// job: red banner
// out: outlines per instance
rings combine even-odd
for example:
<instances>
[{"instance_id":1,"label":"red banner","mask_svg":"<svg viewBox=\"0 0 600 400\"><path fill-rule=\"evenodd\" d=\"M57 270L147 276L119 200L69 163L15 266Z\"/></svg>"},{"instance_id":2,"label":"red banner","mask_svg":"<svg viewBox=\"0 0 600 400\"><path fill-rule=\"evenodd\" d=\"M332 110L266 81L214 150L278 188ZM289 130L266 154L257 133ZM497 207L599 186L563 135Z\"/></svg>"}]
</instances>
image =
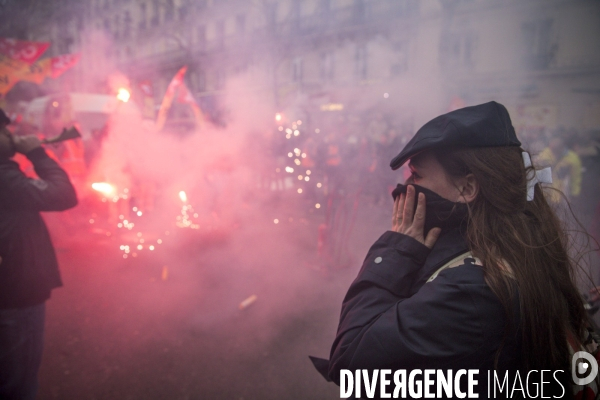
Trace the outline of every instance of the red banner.
<instances>
[{"instance_id":1,"label":"red banner","mask_svg":"<svg viewBox=\"0 0 600 400\"><path fill-rule=\"evenodd\" d=\"M6 55L12 59L24 62L28 64L31 64L37 60L46 50L50 44L49 42L36 42L24 41L7 38L0 38L0 54Z\"/></svg>"},{"instance_id":2,"label":"red banner","mask_svg":"<svg viewBox=\"0 0 600 400\"><path fill-rule=\"evenodd\" d=\"M78 62L80 58L79 52L74 54L65 54L54 57L51 58L51 77L56 78L63 74L67 70L74 66Z\"/></svg>"}]
</instances>

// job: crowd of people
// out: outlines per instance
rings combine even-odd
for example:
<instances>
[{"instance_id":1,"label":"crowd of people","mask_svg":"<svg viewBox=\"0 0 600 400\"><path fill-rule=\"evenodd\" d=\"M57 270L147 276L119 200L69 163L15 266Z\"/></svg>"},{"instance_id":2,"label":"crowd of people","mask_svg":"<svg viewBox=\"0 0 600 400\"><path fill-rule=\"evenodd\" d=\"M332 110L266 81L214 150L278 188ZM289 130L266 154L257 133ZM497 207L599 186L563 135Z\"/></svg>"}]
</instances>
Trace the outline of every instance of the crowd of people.
<instances>
[{"instance_id":1,"label":"crowd of people","mask_svg":"<svg viewBox=\"0 0 600 400\"><path fill-rule=\"evenodd\" d=\"M381 206L389 203L391 192L397 183L405 181L409 174L408 168L404 167L398 172L392 172L388 163L396 152L405 145L413 134L412 127L402 123L395 115L387 115L375 109L362 113L329 113L317 112L312 115L305 115L304 121L278 122L272 134L261 140L266 143L261 158L268 161L260 163L260 186L278 198L285 190L293 197L300 188L305 211L313 209L319 203L327 227L344 224L335 221L336 214L345 209L343 218L352 220L354 205L358 201L365 206ZM537 165L553 167L553 186L566 195L576 216L583 225L596 239L600 239L600 131L568 128L517 127L517 134L522 140L524 148L529 151ZM560 195L556 192L551 196L554 203L560 203ZM305 182L307 169L310 173L310 180ZM293 164L295 159L299 160L298 165Z\"/></svg>"}]
</instances>

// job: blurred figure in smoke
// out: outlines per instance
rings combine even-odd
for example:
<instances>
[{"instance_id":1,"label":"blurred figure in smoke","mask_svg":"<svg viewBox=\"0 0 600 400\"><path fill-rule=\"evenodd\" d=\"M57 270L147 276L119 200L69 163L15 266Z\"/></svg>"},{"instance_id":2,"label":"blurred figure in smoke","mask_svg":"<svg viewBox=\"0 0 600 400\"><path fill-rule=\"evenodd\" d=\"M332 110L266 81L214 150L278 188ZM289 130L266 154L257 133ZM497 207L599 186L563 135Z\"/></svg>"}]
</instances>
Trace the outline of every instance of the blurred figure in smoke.
<instances>
[{"instance_id":1,"label":"blurred figure in smoke","mask_svg":"<svg viewBox=\"0 0 600 400\"><path fill-rule=\"evenodd\" d=\"M76 193L65 171L47 155L37 136L13 136L6 127L11 122L0 109L0 345L0 399L34 399L37 391L37 374L42 357L45 302L50 296L51 290L62 285L55 252L47 229L39 211L62 211L77 205ZM42 179L32 179L25 176L16 162L10 159L17 153L24 154L33 164L36 173Z\"/></svg>"},{"instance_id":2,"label":"blurred figure in smoke","mask_svg":"<svg viewBox=\"0 0 600 400\"><path fill-rule=\"evenodd\" d=\"M330 360L313 359L315 366L328 379L340 384L341 370L357 371L385 369L404 370L407 376L418 370L418 380L424 370L452 371L478 369L480 379L474 389L483 398L487 392L485 377L492 369L516 383L517 373L538 372L542 370L556 371L555 380L545 383L544 393L556 393L562 398L597 396L597 380L585 387L572 384L569 373L573 351L595 352L597 347L588 330L590 323L574 279L576 265L569 256L567 236L539 183L549 183L551 172L547 169L539 171L533 168L529 154L522 149L505 107L495 102L456 110L438 117L424 125L390 164L395 171L408 161L412 174L405 184L395 188L391 227L371 248L357 277L351 285L344 300L336 338L331 348ZM513 397L501 390L500 396Z\"/></svg>"},{"instance_id":3,"label":"blurred figure in smoke","mask_svg":"<svg viewBox=\"0 0 600 400\"><path fill-rule=\"evenodd\" d=\"M567 146L566 140L559 134L550 140L549 146L540 153L538 161L541 164L546 164L552 166L553 176L553 187L567 194L570 200L576 200L581 192L582 166L579 156ZM551 197L554 202L559 202L559 197L555 191L555 195Z\"/></svg>"}]
</instances>

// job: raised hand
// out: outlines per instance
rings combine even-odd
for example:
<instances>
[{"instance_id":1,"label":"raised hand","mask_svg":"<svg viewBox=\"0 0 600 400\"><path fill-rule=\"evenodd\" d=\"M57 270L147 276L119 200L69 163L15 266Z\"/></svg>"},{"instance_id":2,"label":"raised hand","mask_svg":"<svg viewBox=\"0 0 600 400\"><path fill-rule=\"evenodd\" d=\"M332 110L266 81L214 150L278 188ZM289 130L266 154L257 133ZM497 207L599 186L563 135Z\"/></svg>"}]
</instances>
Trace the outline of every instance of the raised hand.
<instances>
[{"instance_id":1,"label":"raised hand","mask_svg":"<svg viewBox=\"0 0 600 400\"><path fill-rule=\"evenodd\" d=\"M415 190L412 185L408 185L406 194L402 194L396 197L393 208L392 225L392 231L404 234L415 239L429 248L432 248L441 233L441 228L432 228L425 238L424 231L424 226L426 210L425 194L419 193L418 197L416 211L414 206L415 198Z\"/></svg>"}]
</instances>

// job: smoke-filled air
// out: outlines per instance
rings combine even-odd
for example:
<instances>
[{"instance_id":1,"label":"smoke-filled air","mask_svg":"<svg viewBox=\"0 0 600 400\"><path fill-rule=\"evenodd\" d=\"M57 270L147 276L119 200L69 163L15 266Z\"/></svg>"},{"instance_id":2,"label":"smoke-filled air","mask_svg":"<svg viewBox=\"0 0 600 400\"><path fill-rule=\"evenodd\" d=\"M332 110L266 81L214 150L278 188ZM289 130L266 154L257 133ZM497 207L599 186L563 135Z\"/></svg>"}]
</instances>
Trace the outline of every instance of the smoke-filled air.
<instances>
[{"instance_id":1,"label":"smoke-filled air","mask_svg":"<svg viewBox=\"0 0 600 400\"><path fill-rule=\"evenodd\" d=\"M573 257L584 257L580 291L596 306L588 290L600 282L596 239L600 238L600 2L595 1L391 0L97 0L49 2L37 0L0 0L0 106L12 121L7 128L16 136L34 135L47 140L74 126L80 137L43 145L47 154L65 170L77 193L78 205L66 211L42 212L58 261L62 282L46 303L45 329L37 399L337 399L339 388L321 377L308 356L327 358L338 327L342 302L372 243L392 226L392 190L411 175L406 166L393 172L390 163L422 125L440 114L493 100L506 106L522 146L530 152L535 166L563 169L554 185L565 194L555 203L574 237ZM19 153L14 158L27 177L38 178L28 158ZM544 156L554 151L577 159L567 166ZM566 209L567 199L579 223Z\"/></svg>"}]
</instances>

